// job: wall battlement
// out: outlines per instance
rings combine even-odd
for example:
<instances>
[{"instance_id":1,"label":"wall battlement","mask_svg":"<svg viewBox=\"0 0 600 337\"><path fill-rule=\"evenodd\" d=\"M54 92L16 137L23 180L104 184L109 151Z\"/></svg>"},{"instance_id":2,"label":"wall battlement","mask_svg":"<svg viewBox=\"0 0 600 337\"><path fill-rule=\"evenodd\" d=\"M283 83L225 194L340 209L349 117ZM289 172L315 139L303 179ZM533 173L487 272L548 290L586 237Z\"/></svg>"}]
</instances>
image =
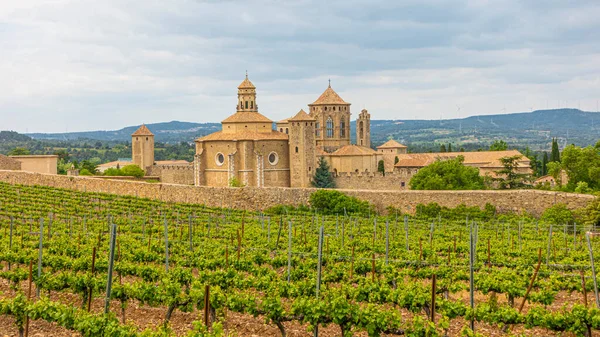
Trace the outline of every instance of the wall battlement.
<instances>
[{"instance_id":1,"label":"wall battlement","mask_svg":"<svg viewBox=\"0 0 600 337\"><path fill-rule=\"evenodd\" d=\"M185 185L148 183L133 181L124 181L78 176L78 177L0 170L0 181L13 184L49 186L80 191L99 192L135 196L170 202L180 202L204 204L210 207L227 207L251 210L259 210L278 205L293 205L308 204L309 198L316 188L291 188L269 187L264 188L248 187L241 188L219 187L198 187ZM417 204L427 204L435 201L442 206L455 207L460 204L482 208L488 203L495 205L499 212L528 212L538 216L547 208L556 203L565 203L569 209L583 208L596 198L591 195L533 190L519 190L445 191L422 191L408 190L404 191L384 190L339 190L343 193L372 203L379 211L384 212L389 205L408 213L414 213Z\"/></svg>"}]
</instances>

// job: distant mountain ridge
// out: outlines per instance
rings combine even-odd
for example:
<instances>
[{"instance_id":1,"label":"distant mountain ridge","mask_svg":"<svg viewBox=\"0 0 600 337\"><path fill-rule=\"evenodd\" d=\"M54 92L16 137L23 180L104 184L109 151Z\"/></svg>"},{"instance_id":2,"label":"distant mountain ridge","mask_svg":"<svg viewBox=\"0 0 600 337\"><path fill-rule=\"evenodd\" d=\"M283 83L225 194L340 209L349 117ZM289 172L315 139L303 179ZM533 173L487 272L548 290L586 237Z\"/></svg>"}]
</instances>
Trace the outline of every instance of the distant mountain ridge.
<instances>
[{"instance_id":1,"label":"distant mountain ridge","mask_svg":"<svg viewBox=\"0 0 600 337\"><path fill-rule=\"evenodd\" d=\"M551 137L558 137L566 143L585 145L594 144L600 137L600 113L583 111L576 109L554 109L529 112L476 116L459 119L431 120L371 120L371 140L376 146L391 138L408 144L433 143L487 143L495 139L504 139L508 141L533 147L543 148ZM154 133L158 142L191 142L196 138L220 130L221 123L200 123L173 121L146 125ZM140 126L136 125L113 131L97 131L62 133L33 133L27 135L35 139L67 140L84 139L119 141L129 141L132 133ZM355 121L351 122L351 136L355 138Z\"/></svg>"}]
</instances>

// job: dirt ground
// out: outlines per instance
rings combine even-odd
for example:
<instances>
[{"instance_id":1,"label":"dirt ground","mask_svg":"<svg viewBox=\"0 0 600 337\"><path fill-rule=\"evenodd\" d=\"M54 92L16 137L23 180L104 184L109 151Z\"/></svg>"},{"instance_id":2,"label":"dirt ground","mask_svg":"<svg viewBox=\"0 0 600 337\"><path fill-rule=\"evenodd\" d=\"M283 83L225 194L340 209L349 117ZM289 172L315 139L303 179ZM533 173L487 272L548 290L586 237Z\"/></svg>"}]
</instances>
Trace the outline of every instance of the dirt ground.
<instances>
[{"instance_id":1,"label":"dirt ground","mask_svg":"<svg viewBox=\"0 0 600 337\"><path fill-rule=\"evenodd\" d=\"M274 324L266 324L264 318L241 314L233 312L227 312L223 324L226 332L231 336L270 337L277 337L282 335ZM130 301L125 311L126 322L136 325L140 330L156 328L162 324L167 308L156 308L140 304L136 301ZM525 329L523 325L512 326L510 331L505 333L498 327L483 323L476 323L476 331L487 336L508 336L513 335L536 336L557 336L568 337L574 335L563 333L555 333L542 328ZM54 336L59 337L69 337L82 336L78 333L68 330L55 324L39 320L30 322L29 336L38 337ZM187 313L176 310L172 316L170 326L177 336L185 336L192 328L192 322L201 318L203 313L197 310ZM548 308L554 310L577 303L581 303L583 299L581 294L564 292L558 295L556 301ZM0 336L7 337L19 336L12 316L0 315ZM289 322L284 324L288 337L306 337L313 336L312 332L307 330L307 326L294 322ZM80 297L71 293L53 292L48 295L51 300L76 306L82 305ZM451 320L448 336L459 336L462 328L468 324L463 318ZM340 336L339 326L333 325L319 328L319 335L325 337ZM13 296L15 292L10 289L8 281L3 279L0 282L0 297L4 298ZM92 303L92 312L102 312L104 307L103 299L95 299ZM451 294L450 298L468 302L468 291L455 294ZM117 316L121 317L120 303L114 300L111 304L111 309ZM476 293L476 303L487 301L490 296ZM405 310L400 310L403 318L410 319L413 314ZM367 333L361 332L353 335L359 337L366 337ZM506 297L498 296L499 303L506 302ZM588 294L588 303L593 303L593 295ZM600 337L600 332L596 331L592 335ZM519 305L522 299L516 299L515 304ZM524 312L528 311L528 304L525 304Z\"/></svg>"}]
</instances>

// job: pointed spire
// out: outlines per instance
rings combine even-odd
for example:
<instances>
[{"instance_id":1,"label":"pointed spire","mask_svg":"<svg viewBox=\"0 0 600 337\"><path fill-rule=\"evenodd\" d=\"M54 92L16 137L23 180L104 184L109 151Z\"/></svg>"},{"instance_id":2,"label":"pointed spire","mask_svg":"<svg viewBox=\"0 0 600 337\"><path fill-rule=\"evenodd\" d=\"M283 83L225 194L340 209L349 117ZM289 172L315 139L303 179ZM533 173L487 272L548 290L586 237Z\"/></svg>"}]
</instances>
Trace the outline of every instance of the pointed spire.
<instances>
[{"instance_id":1,"label":"pointed spire","mask_svg":"<svg viewBox=\"0 0 600 337\"><path fill-rule=\"evenodd\" d=\"M329 82L328 87L331 88L331 81L329 77L328 82Z\"/></svg>"},{"instance_id":2,"label":"pointed spire","mask_svg":"<svg viewBox=\"0 0 600 337\"><path fill-rule=\"evenodd\" d=\"M246 79L248 79L248 72L246 69Z\"/></svg>"}]
</instances>

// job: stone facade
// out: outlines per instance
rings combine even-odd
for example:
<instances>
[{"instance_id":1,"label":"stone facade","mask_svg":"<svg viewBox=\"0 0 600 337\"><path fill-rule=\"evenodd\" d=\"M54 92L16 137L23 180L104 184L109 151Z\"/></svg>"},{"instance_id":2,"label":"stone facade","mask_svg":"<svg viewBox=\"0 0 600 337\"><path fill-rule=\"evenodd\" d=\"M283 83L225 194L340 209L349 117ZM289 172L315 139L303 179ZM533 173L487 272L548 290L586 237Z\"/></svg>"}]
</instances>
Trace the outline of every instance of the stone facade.
<instances>
[{"instance_id":1,"label":"stone facade","mask_svg":"<svg viewBox=\"0 0 600 337\"><path fill-rule=\"evenodd\" d=\"M192 163L186 164L161 165L159 164L148 167L147 176L153 177L157 177L161 183L173 184L190 185L194 184L194 167Z\"/></svg>"},{"instance_id":2,"label":"stone facade","mask_svg":"<svg viewBox=\"0 0 600 337\"><path fill-rule=\"evenodd\" d=\"M202 187L168 184L158 184L87 177L72 177L16 171L0 171L0 181L13 184L50 186L80 191L109 193L142 197L169 202L184 202L202 204L212 207L227 207L251 210L262 210L277 205L286 204L293 205L308 204L309 197L317 189L307 188L256 188L252 187L240 188ZM470 191L396 191L340 190L341 192L370 202L381 212L385 212L386 207L391 206L398 208L407 213L413 213L417 205L434 202L447 207L455 207L460 204L482 207L487 203L495 205L500 212L528 212L538 216L547 208L557 203L566 204L569 209L583 208L596 198L590 195L534 190Z\"/></svg>"},{"instance_id":3,"label":"stone facade","mask_svg":"<svg viewBox=\"0 0 600 337\"><path fill-rule=\"evenodd\" d=\"M57 166L58 162L58 155L23 155L21 156L8 156L11 158L20 162L21 164L21 170L29 172L49 174L57 174L58 168Z\"/></svg>"},{"instance_id":4,"label":"stone facade","mask_svg":"<svg viewBox=\"0 0 600 337\"><path fill-rule=\"evenodd\" d=\"M346 102L329 86L316 101L309 105L309 115L316 120L315 131L316 145L326 152L332 152L343 146L350 144L350 103Z\"/></svg>"},{"instance_id":5,"label":"stone facade","mask_svg":"<svg viewBox=\"0 0 600 337\"><path fill-rule=\"evenodd\" d=\"M21 170L21 162L12 158L8 157L4 155L0 154L0 170Z\"/></svg>"},{"instance_id":6,"label":"stone facade","mask_svg":"<svg viewBox=\"0 0 600 337\"><path fill-rule=\"evenodd\" d=\"M143 125L132 134L132 163L138 166L147 172L148 172L150 166L154 165L154 136L150 130L144 125Z\"/></svg>"},{"instance_id":7,"label":"stone facade","mask_svg":"<svg viewBox=\"0 0 600 337\"><path fill-rule=\"evenodd\" d=\"M362 146L369 148L371 147L370 126L370 115L366 109L363 109L359 115L356 122L356 144Z\"/></svg>"},{"instance_id":8,"label":"stone facade","mask_svg":"<svg viewBox=\"0 0 600 337\"><path fill-rule=\"evenodd\" d=\"M297 115L289 119L289 123L288 127L292 129L289 136L290 178L290 187L307 187L311 185L312 176L316 165L316 159L315 124L316 120L311 117L302 110L300 110Z\"/></svg>"},{"instance_id":9,"label":"stone facade","mask_svg":"<svg viewBox=\"0 0 600 337\"><path fill-rule=\"evenodd\" d=\"M406 174L403 172L389 172L384 174L379 172L371 172L367 173L363 172L358 173L353 172L334 174L335 187L341 189L374 190L408 190L411 177L412 179L412 174Z\"/></svg>"}]
</instances>

